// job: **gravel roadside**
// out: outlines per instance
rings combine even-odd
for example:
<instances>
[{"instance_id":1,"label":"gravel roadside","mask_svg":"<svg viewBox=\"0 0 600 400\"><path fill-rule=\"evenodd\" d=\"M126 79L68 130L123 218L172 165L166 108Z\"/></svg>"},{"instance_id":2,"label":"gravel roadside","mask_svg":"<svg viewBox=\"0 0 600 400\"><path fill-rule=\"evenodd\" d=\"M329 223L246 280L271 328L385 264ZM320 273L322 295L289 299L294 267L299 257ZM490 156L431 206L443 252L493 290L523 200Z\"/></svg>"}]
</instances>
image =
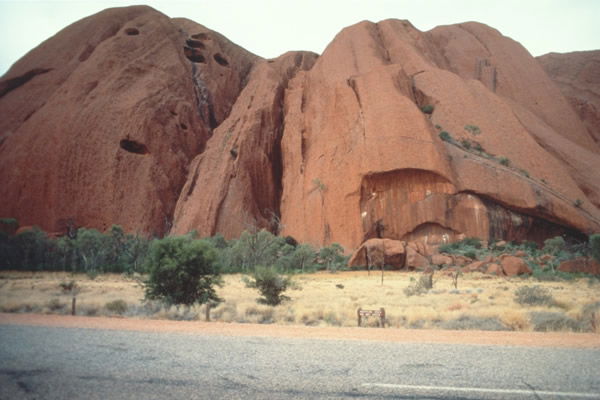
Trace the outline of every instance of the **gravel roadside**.
<instances>
[{"instance_id":1,"label":"gravel roadside","mask_svg":"<svg viewBox=\"0 0 600 400\"><path fill-rule=\"evenodd\" d=\"M600 348L600 335L592 333L552 332L522 332L423 330L418 329L313 327L294 325L248 324L193 321L181 321L123 318L93 317L53 315L0 313L0 324L7 325L48 326L58 327L151 332L170 332L222 336L244 336L343 340L357 340L410 343L478 344L483 345L520 346L570 348Z\"/></svg>"}]
</instances>

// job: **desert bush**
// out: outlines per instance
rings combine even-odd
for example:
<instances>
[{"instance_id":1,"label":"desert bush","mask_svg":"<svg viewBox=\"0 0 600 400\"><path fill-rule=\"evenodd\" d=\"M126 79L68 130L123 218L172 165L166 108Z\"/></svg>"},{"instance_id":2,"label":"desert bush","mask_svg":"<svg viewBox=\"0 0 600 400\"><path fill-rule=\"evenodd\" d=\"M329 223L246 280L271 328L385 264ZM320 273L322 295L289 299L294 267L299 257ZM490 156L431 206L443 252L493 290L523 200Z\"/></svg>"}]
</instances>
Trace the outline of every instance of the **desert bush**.
<instances>
[{"instance_id":1,"label":"desert bush","mask_svg":"<svg viewBox=\"0 0 600 400\"><path fill-rule=\"evenodd\" d=\"M249 277L244 277L244 281L247 287L258 289L262 297L258 299L259 303L275 306L290 298L282 294L292 286L291 278L280 274L273 268L259 266L255 270Z\"/></svg>"},{"instance_id":2,"label":"desert bush","mask_svg":"<svg viewBox=\"0 0 600 400\"><path fill-rule=\"evenodd\" d=\"M542 305L550 306L554 304L554 300L548 289L538 286L522 286L515 291L515 302L522 305L537 305L544 306Z\"/></svg>"},{"instance_id":3,"label":"desert bush","mask_svg":"<svg viewBox=\"0 0 600 400\"><path fill-rule=\"evenodd\" d=\"M146 263L146 267L149 273L149 277L144 283L146 300L158 300L170 305L182 305L189 306L196 304L217 303L221 301L215 290L215 286L220 286L222 282L216 262L216 254L214 248L206 241L193 239L187 235L179 237L168 237L152 242Z\"/></svg>"},{"instance_id":4,"label":"desert bush","mask_svg":"<svg viewBox=\"0 0 600 400\"><path fill-rule=\"evenodd\" d=\"M19 223L17 219L13 218L0 218L0 232L2 232L8 235L12 235L15 234L19 227Z\"/></svg>"},{"instance_id":5,"label":"desert bush","mask_svg":"<svg viewBox=\"0 0 600 400\"><path fill-rule=\"evenodd\" d=\"M504 166L509 166L510 164L510 160L506 157L500 157L499 159L499 163Z\"/></svg>"},{"instance_id":6,"label":"desert bush","mask_svg":"<svg viewBox=\"0 0 600 400\"><path fill-rule=\"evenodd\" d=\"M321 248L318 255L321 264L329 271L335 272L339 269L347 265L348 258L343 255L344 250L342 246L336 243L329 245L331 246Z\"/></svg>"},{"instance_id":7,"label":"desert bush","mask_svg":"<svg viewBox=\"0 0 600 400\"><path fill-rule=\"evenodd\" d=\"M577 332L581 331L581 326L579 322L574 319L569 317L564 312L551 312L543 311L541 312L530 312L530 318L531 322L534 326L534 330L543 332L552 331L572 331Z\"/></svg>"},{"instance_id":8,"label":"desert bush","mask_svg":"<svg viewBox=\"0 0 600 400\"><path fill-rule=\"evenodd\" d=\"M461 315L459 318L442 322L439 326L443 329L454 330L475 330L498 331L510 330L498 318L482 317L471 316L465 315Z\"/></svg>"},{"instance_id":9,"label":"desert bush","mask_svg":"<svg viewBox=\"0 0 600 400\"><path fill-rule=\"evenodd\" d=\"M426 114L432 114L435 108L433 105L429 104L421 107L421 111Z\"/></svg>"},{"instance_id":10,"label":"desert bush","mask_svg":"<svg viewBox=\"0 0 600 400\"><path fill-rule=\"evenodd\" d=\"M465 124L464 129L469 132L473 135L479 135L481 132L480 128L478 126L474 125L466 125Z\"/></svg>"},{"instance_id":11,"label":"desert bush","mask_svg":"<svg viewBox=\"0 0 600 400\"><path fill-rule=\"evenodd\" d=\"M46 305L49 310L53 312L55 312L62 311L66 306L65 304L60 302L61 301L57 298L53 298L48 301Z\"/></svg>"},{"instance_id":12,"label":"desert bush","mask_svg":"<svg viewBox=\"0 0 600 400\"><path fill-rule=\"evenodd\" d=\"M403 289L404 294L408 297L415 295L418 295L426 293L433 288L433 274L422 274L419 279L414 281L407 287Z\"/></svg>"},{"instance_id":13,"label":"desert bush","mask_svg":"<svg viewBox=\"0 0 600 400\"><path fill-rule=\"evenodd\" d=\"M127 312L128 308L127 304L124 300L120 299L116 299L118 300L111 301L106 303L105 306L106 310L112 313L116 314L121 315Z\"/></svg>"},{"instance_id":14,"label":"desert bush","mask_svg":"<svg viewBox=\"0 0 600 400\"><path fill-rule=\"evenodd\" d=\"M462 147L468 150L471 148L471 142L467 139L462 139L461 142Z\"/></svg>"},{"instance_id":15,"label":"desert bush","mask_svg":"<svg viewBox=\"0 0 600 400\"><path fill-rule=\"evenodd\" d=\"M469 251L475 249L482 249L482 244L480 239L472 237L469 237L457 242L441 245L439 249L440 252L453 253L464 251Z\"/></svg>"},{"instance_id":16,"label":"desert bush","mask_svg":"<svg viewBox=\"0 0 600 400\"><path fill-rule=\"evenodd\" d=\"M257 265L266 265L273 266L282 255L282 254L290 251L294 248L286 244L284 238L276 236L265 230L252 233L245 231L241 234L239 239L232 241L231 245L225 250L226 252L223 256L223 263L224 271L229 272L248 272L253 270Z\"/></svg>"},{"instance_id":17,"label":"desert bush","mask_svg":"<svg viewBox=\"0 0 600 400\"><path fill-rule=\"evenodd\" d=\"M564 251L566 247L566 243L563 237L559 236L555 236L557 237L546 239L544 242L543 252L550 254L557 255L562 251Z\"/></svg>"},{"instance_id":18,"label":"desert bush","mask_svg":"<svg viewBox=\"0 0 600 400\"><path fill-rule=\"evenodd\" d=\"M452 142L453 139L452 138L449 132L445 131L441 131L443 132L440 132L439 137L444 141L448 142Z\"/></svg>"},{"instance_id":19,"label":"desert bush","mask_svg":"<svg viewBox=\"0 0 600 400\"><path fill-rule=\"evenodd\" d=\"M589 238L589 244L591 256L597 261L600 262L600 234L591 234Z\"/></svg>"},{"instance_id":20,"label":"desert bush","mask_svg":"<svg viewBox=\"0 0 600 400\"><path fill-rule=\"evenodd\" d=\"M281 271L288 272L296 271L305 272L314 271L316 267L317 254L311 245L306 244L302 244L294 246L293 250L282 255L277 262L277 266ZM289 245L288 241L285 242Z\"/></svg>"}]
</instances>

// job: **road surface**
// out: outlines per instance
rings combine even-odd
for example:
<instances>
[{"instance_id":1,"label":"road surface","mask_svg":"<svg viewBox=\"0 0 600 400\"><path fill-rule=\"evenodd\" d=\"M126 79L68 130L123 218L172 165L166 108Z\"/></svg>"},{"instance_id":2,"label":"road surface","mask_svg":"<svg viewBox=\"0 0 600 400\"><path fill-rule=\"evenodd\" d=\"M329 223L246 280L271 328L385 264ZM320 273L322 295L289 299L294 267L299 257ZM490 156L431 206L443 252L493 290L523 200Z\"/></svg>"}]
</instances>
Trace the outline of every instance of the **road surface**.
<instances>
[{"instance_id":1,"label":"road surface","mask_svg":"<svg viewBox=\"0 0 600 400\"><path fill-rule=\"evenodd\" d=\"M198 332L157 332L14 325L3 325L0 320L0 399L329 399L600 399L600 348L564 348L453 344L402 343L377 341L238 336L220 336Z\"/></svg>"}]
</instances>

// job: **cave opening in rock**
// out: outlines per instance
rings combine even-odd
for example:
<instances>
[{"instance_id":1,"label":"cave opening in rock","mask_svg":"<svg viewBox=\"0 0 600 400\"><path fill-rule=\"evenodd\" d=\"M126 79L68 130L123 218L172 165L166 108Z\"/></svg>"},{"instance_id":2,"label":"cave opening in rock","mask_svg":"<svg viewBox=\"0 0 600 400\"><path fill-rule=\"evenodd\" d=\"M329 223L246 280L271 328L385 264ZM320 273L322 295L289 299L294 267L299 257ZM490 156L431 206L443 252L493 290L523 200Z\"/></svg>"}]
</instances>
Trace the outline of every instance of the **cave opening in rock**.
<instances>
[{"instance_id":1,"label":"cave opening in rock","mask_svg":"<svg viewBox=\"0 0 600 400\"><path fill-rule=\"evenodd\" d=\"M187 47L184 47L184 53L187 58L191 61L195 63L206 63L206 59L203 54L202 54L196 49L191 48Z\"/></svg>"},{"instance_id":2,"label":"cave opening in rock","mask_svg":"<svg viewBox=\"0 0 600 400\"><path fill-rule=\"evenodd\" d=\"M191 35L192 38L195 39L204 40L208 40L209 38L208 34L204 33L199 33Z\"/></svg>"},{"instance_id":3,"label":"cave opening in rock","mask_svg":"<svg viewBox=\"0 0 600 400\"><path fill-rule=\"evenodd\" d=\"M227 60L221 54L217 53L216 52L213 56L213 57L216 62L222 66L228 66L229 64Z\"/></svg>"},{"instance_id":4,"label":"cave opening in rock","mask_svg":"<svg viewBox=\"0 0 600 400\"><path fill-rule=\"evenodd\" d=\"M127 139L122 139L120 142L120 147L124 150L131 153L143 155L148 154L149 152L145 144L135 141Z\"/></svg>"},{"instance_id":5,"label":"cave opening in rock","mask_svg":"<svg viewBox=\"0 0 600 400\"><path fill-rule=\"evenodd\" d=\"M131 36L139 35L140 32L139 31L137 28L129 28L125 29L125 34Z\"/></svg>"},{"instance_id":6,"label":"cave opening in rock","mask_svg":"<svg viewBox=\"0 0 600 400\"><path fill-rule=\"evenodd\" d=\"M202 42L197 40L191 39L187 39L186 41L186 45L192 48L204 49L207 47Z\"/></svg>"}]
</instances>

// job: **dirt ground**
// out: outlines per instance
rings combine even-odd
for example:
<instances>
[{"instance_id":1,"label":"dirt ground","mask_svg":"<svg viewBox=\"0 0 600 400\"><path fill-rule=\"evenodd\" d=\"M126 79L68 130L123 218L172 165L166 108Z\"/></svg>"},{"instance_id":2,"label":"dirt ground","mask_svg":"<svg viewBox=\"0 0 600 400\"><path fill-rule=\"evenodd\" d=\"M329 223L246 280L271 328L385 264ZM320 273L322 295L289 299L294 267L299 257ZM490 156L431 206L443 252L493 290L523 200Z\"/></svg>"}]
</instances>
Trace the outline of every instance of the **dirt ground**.
<instances>
[{"instance_id":1,"label":"dirt ground","mask_svg":"<svg viewBox=\"0 0 600 400\"><path fill-rule=\"evenodd\" d=\"M487 345L580 348L600 348L600 335L591 333L541 332L500 332L478 331L424 330L385 328L369 328L319 327L271 325L191 321L150 320L144 319L28 314L14 314L0 313L0 324L9 325L48 326L75 328L143 331L150 332L173 332L189 334L294 338L340 340L355 340L418 343L472 344Z\"/></svg>"}]
</instances>

